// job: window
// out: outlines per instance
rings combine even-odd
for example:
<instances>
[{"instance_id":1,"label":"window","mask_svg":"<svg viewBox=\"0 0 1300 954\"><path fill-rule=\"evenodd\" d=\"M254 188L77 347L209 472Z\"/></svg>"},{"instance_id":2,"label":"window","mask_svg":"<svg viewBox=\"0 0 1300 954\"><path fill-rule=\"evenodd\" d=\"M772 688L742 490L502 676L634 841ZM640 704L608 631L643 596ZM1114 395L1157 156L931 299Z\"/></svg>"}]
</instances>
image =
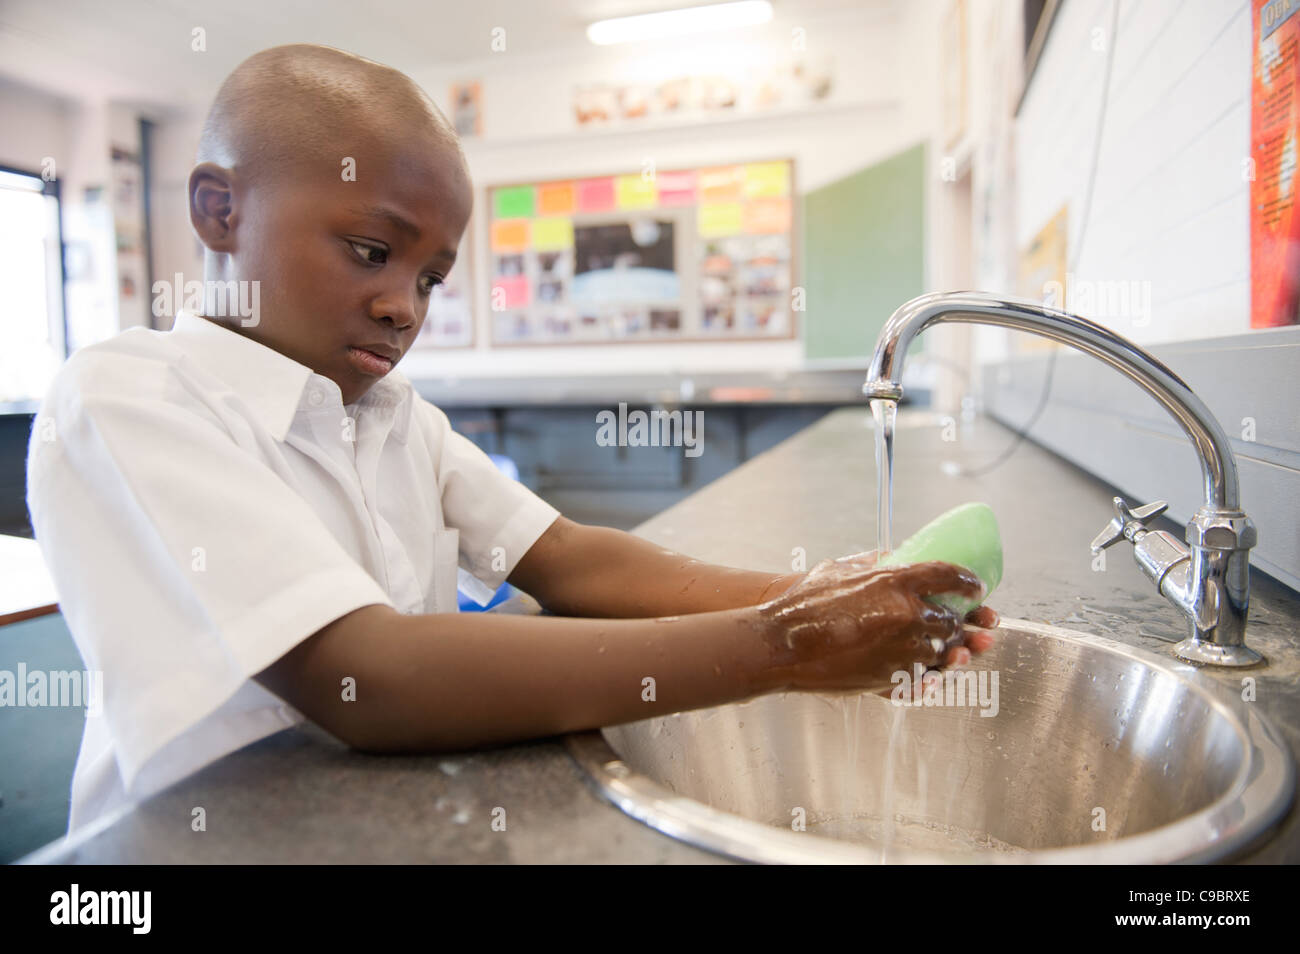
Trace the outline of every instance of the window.
<instances>
[{"instance_id":1,"label":"window","mask_svg":"<svg viewBox=\"0 0 1300 954\"><path fill-rule=\"evenodd\" d=\"M39 176L0 166L0 294L0 410L32 411L43 397L52 378L66 356L59 196L58 183L45 181Z\"/></svg>"}]
</instances>

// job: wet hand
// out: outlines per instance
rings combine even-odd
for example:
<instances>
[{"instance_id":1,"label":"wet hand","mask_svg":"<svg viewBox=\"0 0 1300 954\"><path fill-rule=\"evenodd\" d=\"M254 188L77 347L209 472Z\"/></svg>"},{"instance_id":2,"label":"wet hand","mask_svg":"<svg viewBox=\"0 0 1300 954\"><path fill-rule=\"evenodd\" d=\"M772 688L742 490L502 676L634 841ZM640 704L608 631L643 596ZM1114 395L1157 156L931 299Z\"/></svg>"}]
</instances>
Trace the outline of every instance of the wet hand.
<instances>
[{"instance_id":1,"label":"wet hand","mask_svg":"<svg viewBox=\"0 0 1300 954\"><path fill-rule=\"evenodd\" d=\"M931 562L876 569L874 551L824 561L779 596L758 607L771 626L768 637L774 663L789 689L878 689L891 684L891 676L900 670L911 673L914 662L929 668L963 665L993 644L991 629L998 624L997 614L987 606L971 611L964 621L948 609L927 602L924 597L953 592L976 598L983 593L983 584L970 571L947 563Z\"/></svg>"},{"instance_id":2,"label":"wet hand","mask_svg":"<svg viewBox=\"0 0 1300 954\"><path fill-rule=\"evenodd\" d=\"M901 684L909 686L914 701L922 700L928 686L941 684L943 669L957 669L968 665L974 656L989 649L995 642L994 631L1000 623L1000 616L989 606L980 606L969 612L964 619L964 644L948 649L942 663L929 667L919 681L914 679L915 670L909 671L909 682ZM879 690L876 694L891 700L895 699L899 686L889 689Z\"/></svg>"}]
</instances>

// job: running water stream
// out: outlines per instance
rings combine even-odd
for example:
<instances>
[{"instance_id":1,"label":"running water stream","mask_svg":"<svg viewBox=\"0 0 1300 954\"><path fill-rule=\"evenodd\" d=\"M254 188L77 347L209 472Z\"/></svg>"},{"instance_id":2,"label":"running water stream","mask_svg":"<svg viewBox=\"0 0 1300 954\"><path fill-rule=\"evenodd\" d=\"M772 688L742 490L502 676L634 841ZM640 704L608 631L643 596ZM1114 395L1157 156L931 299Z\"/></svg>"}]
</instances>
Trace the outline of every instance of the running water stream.
<instances>
[{"instance_id":1,"label":"running water stream","mask_svg":"<svg viewBox=\"0 0 1300 954\"><path fill-rule=\"evenodd\" d=\"M894 436L898 401L887 399L872 399L870 403L875 424L875 453L877 476L877 559L892 550L892 493ZM893 705L893 716L882 769L882 812L880 835L881 863L885 862L895 832L894 789L895 752L906 707ZM848 758L846 777L856 783L859 779L857 774L862 696L860 694L854 717L847 730ZM845 809L851 812L854 800L851 794ZM846 724L850 721L846 704L845 711Z\"/></svg>"},{"instance_id":2,"label":"running water stream","mask_svg":"<svg viewBox=\"0 0 1300 954\"><path fill-rule=\"evenodd\" d=\"M894 437L897 409L897 401L890 399L872 399L870 403L875 425L875 454L877 473L877 557L883 556L892 549L892 494Z\"/></svg>"}]
</instances>

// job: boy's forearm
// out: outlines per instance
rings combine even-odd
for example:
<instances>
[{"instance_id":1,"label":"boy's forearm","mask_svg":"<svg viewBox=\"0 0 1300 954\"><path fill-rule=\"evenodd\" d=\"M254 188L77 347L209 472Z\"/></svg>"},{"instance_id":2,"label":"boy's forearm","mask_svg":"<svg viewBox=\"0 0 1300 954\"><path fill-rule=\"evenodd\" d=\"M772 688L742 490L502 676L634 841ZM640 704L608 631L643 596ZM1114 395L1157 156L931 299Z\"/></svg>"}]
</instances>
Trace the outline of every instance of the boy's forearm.
<instances>
[{"instance_id":1,"label":"boy's forearm","mask_svg":"<svg viewBox=\"0 0 1300 954\"><path fill-rule=\"evenodd\" d=\"M359 684L351 720L363 748L374 751L448 751L570 732L749 698L785 685L770 648L772 628L756 609L703 613L666 621L653 619L601 620L485 614L458 614L397 617L369 646L371 687Z\"/></svg>"},{"instance_id":2,"label":"boy's forearm","mask_svg":"<svg viewBox=\"0 0 1300 954\"><path fill-rule=\"evenodd\" d=\"M595 616L611 618L637 618L653 616L703 613L750 606L775 596L791 585L802 574L774 574L713 565L684 556L625 532L605 527L581 526L581 540L569 542L565 552L582 554L582 567L567 570L553 565L544 598L538 597L548 611L565 616Z\"/></svg>"}]
</instances>

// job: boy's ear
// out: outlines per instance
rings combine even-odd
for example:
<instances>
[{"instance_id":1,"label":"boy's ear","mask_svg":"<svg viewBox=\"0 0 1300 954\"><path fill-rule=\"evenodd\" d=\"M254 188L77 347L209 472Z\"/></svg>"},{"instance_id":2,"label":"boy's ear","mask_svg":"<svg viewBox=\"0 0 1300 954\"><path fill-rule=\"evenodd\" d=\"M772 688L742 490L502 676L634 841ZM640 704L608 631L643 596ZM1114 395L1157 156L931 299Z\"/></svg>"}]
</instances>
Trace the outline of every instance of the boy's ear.
<instances>
[{"instance_id":1,"label":"boy's ear","mask_svg":"<svg viewBox=\"0 0 1300 954\"><path fill-rule=\"evenodd\" d=\"M205 246L215 252L230 252L234 250L233 174L229 170L211 162L204 162L195 166L191 172L188 184L189 210L192 226Z\"/></svg>"}]
</instances>

